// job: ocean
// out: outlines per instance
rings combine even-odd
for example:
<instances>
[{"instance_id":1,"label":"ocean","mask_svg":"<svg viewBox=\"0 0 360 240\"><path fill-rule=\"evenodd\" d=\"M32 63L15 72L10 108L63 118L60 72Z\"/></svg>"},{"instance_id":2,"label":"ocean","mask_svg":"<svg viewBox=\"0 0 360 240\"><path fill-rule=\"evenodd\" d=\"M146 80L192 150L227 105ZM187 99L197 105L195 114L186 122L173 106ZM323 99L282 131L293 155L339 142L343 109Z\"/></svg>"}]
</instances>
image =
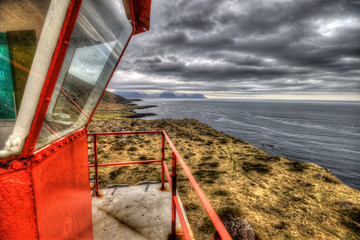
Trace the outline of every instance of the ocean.
<instances>
[{"instance_id":1,"label":"ocean","mask_svg":"<svg viewBox=\"0 0 360 240\"><path fill-rule=\"evenodd\" d=\"M343 182L349 186L360 190L360 102L307 101L224 100L215 100L209 99L201 100L179 99L146 99L136 103L142 105L158 105L158 107L138 110L139 113L155 113L157 116L148 116L143 119L156 119L167 118L178 119L191 118L196 119L211 126L217 130L246 141L268 153L305 162L310 162L329 169Z\"/></svg>"}]
</instances>

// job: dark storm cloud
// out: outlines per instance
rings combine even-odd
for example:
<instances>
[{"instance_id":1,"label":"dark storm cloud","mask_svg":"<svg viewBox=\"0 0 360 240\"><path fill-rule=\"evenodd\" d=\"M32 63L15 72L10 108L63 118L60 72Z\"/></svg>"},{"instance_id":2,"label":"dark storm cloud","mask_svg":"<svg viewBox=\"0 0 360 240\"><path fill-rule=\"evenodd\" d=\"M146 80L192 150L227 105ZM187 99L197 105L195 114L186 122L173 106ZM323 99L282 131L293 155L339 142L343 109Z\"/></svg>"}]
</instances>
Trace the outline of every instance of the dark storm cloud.
<instances>
[{"instance_id":1,"label":"dark storm cloud","mask_svg":"<svg viewBox=\"0 0 360 240\"><path fill-rule=\"evenodd\" d=\"M143 89L205 91L225 91L243 93L317 92L350 93L358 93L360 84L360 1L306 0L275 0L271 1L249 0L226 0L169 1L153 0L151 26L150 32L135 36L126 52L110 87L120 89Z\"/></svg>"}]
</instances>

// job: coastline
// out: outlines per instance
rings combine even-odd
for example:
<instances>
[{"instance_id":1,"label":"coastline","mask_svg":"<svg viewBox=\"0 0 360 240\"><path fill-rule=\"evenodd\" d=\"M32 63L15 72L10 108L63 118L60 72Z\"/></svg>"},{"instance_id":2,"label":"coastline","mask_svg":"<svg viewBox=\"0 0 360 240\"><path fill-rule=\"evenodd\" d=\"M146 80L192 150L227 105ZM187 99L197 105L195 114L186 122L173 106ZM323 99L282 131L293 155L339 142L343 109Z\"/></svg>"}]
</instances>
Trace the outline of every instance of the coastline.
<instances>
[{"instance_id":1,"label":"coastline","mask_svg":"<svg viewBox=\"0 0 360 240\"><path fill-rule=\"evenodd\" d=\"M360 140L359 128L356 122L360 121L355 105L347 103L322 102L318 103L299 101L278 101L274 102L262 101L230 101L216 100L198 101L194 100L186 101L177 101L168 100L164 101L144 99L139 105L158 104L159 108L136 111L143 113L152 112L158 115L143 118L147 120L166 118L180 119L185 118L194 118L214 128L219 131L223 131L227 134L244 140L267 153L292 159L297 161L314 163L325 168L329 168L337 177L347 185L360 190L360 152L357 144Z\"/></svg>"},{"instance_id":2,"label":"coastline","mask_svg":"<svg viewBox=\"0 0 360 240\"><path fill-rule=\"evenodd\" d=\"M127 117L132 118L141 118L149 116L154 116L157 114L153 113L140 113L136 112L136 110L141 109L145 109L157 107L159 106L155 105L147 105L143 106L135 105L136 107L128 110L133 113L135 114ZM133 101L135 100L130 100Z\"/></svg>"},{"instance_id":3,"label":"coastline","mask_svg":"<svg viewBox=\"0 0 360 240\"><path fill-rule=\"evenodd\" d=\"M289 159L270 155L239 139L214 130L209 126L198 121L190 119L178 120L169 119L153 120L130 119L135 113L136 106L129 105L116 107L120 110L117 115L106 111L109 106L105 103L96 111L97 120L93 121L90 127L91 131L118 131L157 130L162 129L166 130L221 218L232 217L242 217L249 222L260 239L282 239L286 238L307 239L357 239L360 235L360 225L358 217L360 213L360 192L345 185L328 171L314 164L297 162ZM157 150L148 147L156 144L156 140L148 137L127 138L102 140L103 152L99 151L101 161L109 161L113 158L117 158L133 160L156 157ZM179 180L179 191L190 221L197 239L207 239L213 235L213 230L189 186L183 181ZM101 173L102 177L101 181L133 184L140 180L158 180L159 173L156 167L143 166L137 167L103 169ZM105 152L116 151L105 157ZM180 180L185 176L180 175Z\"/></svg>"}]
</instances>

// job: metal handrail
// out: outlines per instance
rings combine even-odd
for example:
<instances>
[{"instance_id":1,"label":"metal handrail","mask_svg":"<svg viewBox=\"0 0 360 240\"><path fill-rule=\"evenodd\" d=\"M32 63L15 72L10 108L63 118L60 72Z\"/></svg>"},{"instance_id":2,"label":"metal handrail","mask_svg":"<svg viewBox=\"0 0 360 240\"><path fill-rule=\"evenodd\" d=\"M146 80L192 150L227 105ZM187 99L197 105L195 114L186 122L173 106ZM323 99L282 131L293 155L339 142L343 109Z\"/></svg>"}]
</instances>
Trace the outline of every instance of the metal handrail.
<instances>
[{"instance_id":1,"label":"metal handrail","mask_svg":"<svg viewBox=\"0 0 360 240\"><path fill-rule=\"evenodd\" d=\"M164 130L163 133L169 144L173 152L173 155L175 155L175 163L177 159L178 160L185 173L185 174L193 187L196 193L207 213L219 234L222 239L232 239L222 222L211 205L207 198L203 192L195 179L188 168L169 137Z\"/></svg>"},{"instance_id":2,"label":"metal handrail","mask_svg":"<svg viewBox=\"0 0 360 240\"><path fill-rule=\"evenodd\" d=\"M220 236L223 239L232 239L230 235L223 224L200 187L188 168L169 137L165 131L139 131L135 132L115 132L93 133L88 133L88 136L94 136L94 156L95 164L88 165L91 167L95 167L95 180L96 194L98 195L99 188L98 175L98 167L134 164L139 164L161 162L162 168L162 176L161 180L163 190L164 188L164 176L166 175L171 189L172 197L172 235L176 236L176 213L177 211L184 234L185 239L191 239L190 233L186 223L184 215L180 206L179 200L176 194L177 164L177 160L184 171L184 172L190 182L202 204ZM136 161L130 162L122 162L114 163L98 164L97 149L97 136L120 135L137 135L140 134L162 134L162 147L161 160ZM165 161L165 139L166 139L172 151L172 172L171 177Z\"/></svg>"}]
</instances>

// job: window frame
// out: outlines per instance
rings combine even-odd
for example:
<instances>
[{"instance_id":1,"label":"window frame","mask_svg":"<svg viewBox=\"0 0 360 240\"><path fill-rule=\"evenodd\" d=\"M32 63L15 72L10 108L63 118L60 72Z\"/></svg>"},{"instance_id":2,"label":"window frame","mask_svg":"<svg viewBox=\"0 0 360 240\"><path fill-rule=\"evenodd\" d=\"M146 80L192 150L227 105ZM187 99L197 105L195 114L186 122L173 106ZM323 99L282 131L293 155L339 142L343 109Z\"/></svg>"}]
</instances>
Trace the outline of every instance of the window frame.
<instances>
[{"instance_id":1,"label":"window frame","mask_svg":"<svg viewBox=\"0 0 360 240\"><path fill-rule=\"evenodd\" d=\"M38 103L28 136L27 137L20 155L11 156L0 159L0 163L2 161L25 158L31 157L34 153L36 144L40 133L51 98L61 69L72 33L75 26L82 3L83 0L70 0L67 13L60 32L59 37L46 77L45 81L43 85ZM85 127L76 130L59 139L64 139L70 136L75 132L86 131L96 110L117 67L130 41L136 30L135 23L133 1L128 0L131 16L131 21L132 31L130 36L126 43L122 52L104 88L100 97L96 104L94 109L89 117ZM35 151L38 152L49 146L46 145Z\"/></svg>"},{"instance_id":2,"label":"window frame","mask_svg":"<svg viewBox=\"0 0 360 240\"><path fill-rule=\"evenodd\" d=\"M41 27L41 32L39 28L37 39L36 50L32 60L31 68L29 69L16 62L9 59L10 64L28 73L26 80L26 84L21 101L20 107L17 111L17 116L9 136L5 136L4 140L5 146L1 148L0 162L22 158L26 142L30 134L36 115L37 110L42 96L44 87L48 78L49 70L52 65L55 55L58 50L59 42L59 36L64 32L64 23L69 14L75 0L65 0L61 1L49 0L49 6L45 8L47 11L39 14L44 17ZM50 35L45 34L46 31L50 32ZM21 14L21 11L12 13ZM28 12L30 15L36 12ZM25 11L29 8L25 7ZM38 26L35 22L34 26ZM11 8L12 6L6 6Z\"/></svg>"}]
</instances>

